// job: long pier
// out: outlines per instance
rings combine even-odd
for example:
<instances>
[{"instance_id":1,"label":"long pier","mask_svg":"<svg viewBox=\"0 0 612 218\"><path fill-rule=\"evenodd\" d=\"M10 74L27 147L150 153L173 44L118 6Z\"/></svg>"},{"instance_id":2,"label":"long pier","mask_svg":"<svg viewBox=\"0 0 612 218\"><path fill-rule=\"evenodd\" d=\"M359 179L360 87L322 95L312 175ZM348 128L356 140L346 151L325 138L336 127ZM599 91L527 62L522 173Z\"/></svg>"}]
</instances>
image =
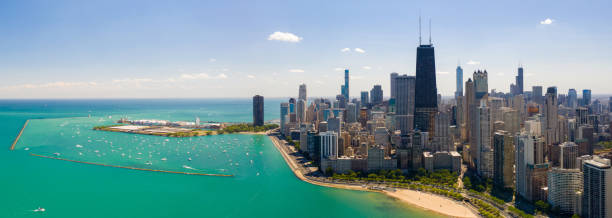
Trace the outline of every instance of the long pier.
<instances>
[{"instance_id":1,"label":"long pier","mask_svg":"<svg viewBox=\"0 0 612 218\"><path fill-rule=\"evenodd\" d=\"M14 150L15 147L21 136L29 122L29 120L26 120L23 126L13 143L10 148L10 150Z\"/></svg>"},{"instance_id":2,"label":"long pier","mask_svg":"<svg viewBox=\"0 0 612 218\"><path fill-rule=\"evenodd\" d=\"M192 175L209 176L228 177L232 177L235 175L219 174L212 174L198 173L182 172L174 171L160 170L152 169L140 168L124 166L110 165L106 164L96 163L81 161L67 159L56 157L42 155L31 153L30 155L38 157L53 159L57 160L61 160L70 162L88 164L93 165L110 167L128 169L146 171L157 172L170 173L177 174Z\"/></svg>"}]
</instances>

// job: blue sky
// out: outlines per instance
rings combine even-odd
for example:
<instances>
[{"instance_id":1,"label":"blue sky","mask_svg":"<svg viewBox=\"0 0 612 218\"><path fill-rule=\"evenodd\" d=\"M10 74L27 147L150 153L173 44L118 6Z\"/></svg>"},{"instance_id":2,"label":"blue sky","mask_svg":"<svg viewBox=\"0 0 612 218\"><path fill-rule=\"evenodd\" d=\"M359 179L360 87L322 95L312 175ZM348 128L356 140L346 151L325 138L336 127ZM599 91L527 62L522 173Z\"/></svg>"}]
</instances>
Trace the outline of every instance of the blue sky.
<instances>
[{"instance_id":1,"label":"blue sky","mask_svg":"<svg viewBox=\"0 0 612 218\"><path fill-rule=\"evenodd\" d=\"M307 83L310 96L333 96L339 93L344 67L351 69L351 95L356 97L361 90L369 90L375 84L382 84L385 95L389 94L389 72L414 75L416 47L418 43L418 15L423 17L423 40L428 38L428 18L432 19L432 37L436 51L439 93L450 96L455 90L455 71L458 61L464 67L466 81L475 69L486 69L489 73L489 88L506 91L514 78L519 61L525 68L525 86L558 86L560 92L566 93L568 88L591 88L594 94L612 93L612 28L610 24L612 3L607 1L366 1L101 1L0 1L0 98L102 98L247 97L256 94L272 97L283 97L297 95L299 83Z\"/></svg>"}]
</instances>

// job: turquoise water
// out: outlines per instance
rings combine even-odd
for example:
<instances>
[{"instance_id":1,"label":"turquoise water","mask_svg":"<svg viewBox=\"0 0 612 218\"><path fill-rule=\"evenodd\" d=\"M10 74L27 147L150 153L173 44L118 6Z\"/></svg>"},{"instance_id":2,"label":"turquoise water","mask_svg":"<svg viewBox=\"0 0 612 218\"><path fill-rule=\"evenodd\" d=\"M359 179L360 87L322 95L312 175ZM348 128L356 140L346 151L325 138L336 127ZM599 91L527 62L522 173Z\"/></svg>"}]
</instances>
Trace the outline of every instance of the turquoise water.
<instances>
[{"instance_id":1,"label":"turquoise water","mask_svg":"<svg viewBox=\"0 0 612 218\"><path fill-rule=\"evenodd\" d=\"M303 182L295 177L267 136L241 134L187 138L172 138L98 131L91 130L94 125L107 124L120 117L179 120L193 120L196 115L205 120L232 122L247 122L251 120L251 107L249 99L237 99L219 100L208 99L204 100L94 100L52 101L48 100L0 101L0 145L6 149L0 149L1 180L0 217L248 217L430 217L435 215L409 206L381 194L334 189L316 186ZM82 164L30 156L34 153L83 161L116 165L190 172L231 174L235 177L218 177L183 175L122 169ZM280 100L266 99L266 120L276 119ZM31 120L14 152L7 150L27 119ZM39 206L47 209L45 213L32 212Z\"/></svg>"}]
</instances>

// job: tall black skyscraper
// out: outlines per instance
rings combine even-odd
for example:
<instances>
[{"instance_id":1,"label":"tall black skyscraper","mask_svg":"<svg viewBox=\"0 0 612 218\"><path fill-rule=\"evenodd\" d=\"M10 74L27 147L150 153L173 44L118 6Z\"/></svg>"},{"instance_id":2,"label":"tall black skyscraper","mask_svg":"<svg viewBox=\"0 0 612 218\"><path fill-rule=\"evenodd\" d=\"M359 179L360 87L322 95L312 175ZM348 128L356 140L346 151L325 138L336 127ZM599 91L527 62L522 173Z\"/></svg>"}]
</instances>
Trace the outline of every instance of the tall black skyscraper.
<instances>
[{"instance_id":1,"label":"tall black skyscraper","mask_svg":"<svg viewBox=\"0 0 612 218\"><path fill-rule=\"evenodd\" d=\"M428 45L420 44L417 49L416 72L415 97L415 121L414 123L415 127L422 131L428 131L432 135L434 116L438 108L436 78L435 59L434 48L431 42L431 35Z\"/></svg>"},{"instance_id":2,"label":"tall black skyscraper","mask_svg":"<svg viewBox=\"0 0 612 218\"><path fill-rule=\"evenodd\" d=\"M522 66L518 68L518 75L516 77L516 81L517 93L515 94L523 94L524 92L523 79L524 81L523 72L523 68Z\"/></svg>"},{"instance_id":3,"label":"tall black skyscraper","mask_svg":"<svg viewBox=\"0 0 612 218\"><path fill-rule=\"evenodd\" d=\"M253 125L256 126L263 126L264 122L264 97L259 95L255 95L253 98Z\"/></svg>"}]
</instances>

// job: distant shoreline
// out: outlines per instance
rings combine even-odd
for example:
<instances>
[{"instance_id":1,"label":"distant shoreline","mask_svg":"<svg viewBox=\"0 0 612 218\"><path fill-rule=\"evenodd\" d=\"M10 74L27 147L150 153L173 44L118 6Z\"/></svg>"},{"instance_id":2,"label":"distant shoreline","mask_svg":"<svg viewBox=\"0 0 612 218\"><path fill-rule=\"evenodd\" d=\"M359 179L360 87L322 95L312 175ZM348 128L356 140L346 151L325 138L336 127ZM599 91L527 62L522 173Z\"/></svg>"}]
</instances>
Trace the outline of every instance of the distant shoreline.
<instances>
[{"instance_id":1,"label":"distant shoreline","mask_svg":"<svg viewBox=\"0 0 612 218\"><path fill-rule=\"evenodd\" d=\"M369 189L366 187L355 185L328 183L312 180L306 177L301 171L298 166L289 156L286 150L276 136L268 135L271 140L287 164L296 176L301 180L311 184L325 187L361 191L384 193L388 196L424 210L445 216L456 217L479 217L470 208L463 204L451 199L429 193L405 189L401 189L395 192L377 190ZM417 200L414 199L414 195L418 193ZM464 215L457 216L462 213Z\"/></svg>"}]
</instances>

